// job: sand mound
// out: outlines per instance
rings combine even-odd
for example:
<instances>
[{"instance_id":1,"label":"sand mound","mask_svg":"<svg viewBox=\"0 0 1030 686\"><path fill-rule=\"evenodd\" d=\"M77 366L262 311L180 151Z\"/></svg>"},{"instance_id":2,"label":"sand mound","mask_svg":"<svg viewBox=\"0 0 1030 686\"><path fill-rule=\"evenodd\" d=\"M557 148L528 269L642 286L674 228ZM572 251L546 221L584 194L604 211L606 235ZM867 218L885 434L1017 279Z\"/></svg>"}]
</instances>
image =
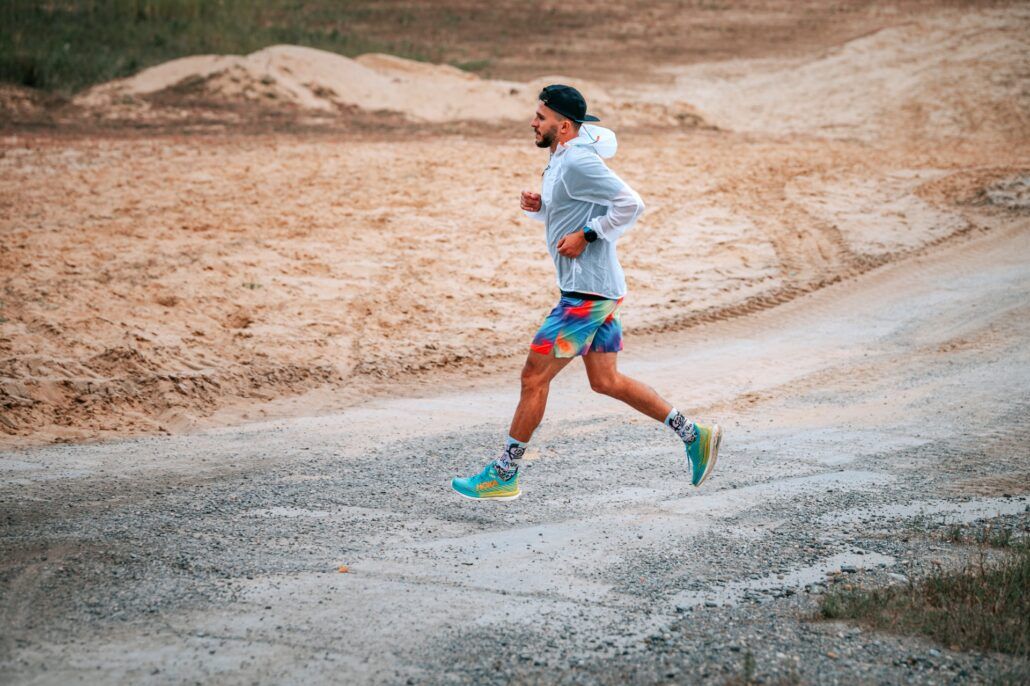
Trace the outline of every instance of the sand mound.
<instances>
[{"instance_id":1,"label":"sand mound","mask_svg":"<svg viewBox=\"0 0 1030 686\"><path fill-rule=\"evenodd\" d=\"M882 30L846 44L814 59L740 60L672 69L677 81L669 98L692 102L716 125L742 131L757 131L784 134L807 133L868 138L897 135L924 137L982 135L1028 136L1030 128L1030 9L1026 7L989 12L941 15Z\"/></svg>"},{"instance_id":2,"label":"sand mound","mask_svg":"<svg viewBox=\"0 0 1030 686\"><path fill-rule=\"evenodd\" d=\"M597 86L571 77L557 76L540 77L528 83L484 79L451 66L418 62L384 54L368 54L352 59L331 52L281 44L244 56L201 55L178 59L147 69L133 76L94 87L75 99L75 104L103 113L123 113L135 106L145 108L157 98L165 106L185 103L189 99L226 103L249 103L280 109L287 107L330 113L341 110L392 111L417 122L529 120L538 91L548 83L562 82L576 85L585 93L594 111L616 124L632 124L647 120L674 125L698 125L701 121L696 111L680 102L673 105L619 101Z\"/></svg>"},{"instance_id":3,"label":"sand mound","mask_svg":"<svg viewBox=\"0 0 1030 686\"><path fill-rule=\"evenodd\" d=\"M304 47L281 45L270 47L246 56L193 56L172 61L143 71L131 77L97 86L75 100L77 104L97 108L118 104L135 97L152 95L169 90L189 88L203 90L210 98L231 101L252 100L291 105L310 110L334 111L340 108L356 107L367 110L389 110L402 113L415 120L434 122L464 119L511 118L525 114L525 96L515 83L483 80L449 66L422 64L385 55L367 55L354 60L334 53Z\"/></svg>"},{"instance_id":4,"label":"sand mound","mask_svg":"<svg viewBox=\"0 0 1030 686\"><path fill-rule=\"evenodd\" d=\"M194 56L171 61L143 71L131 77L95 87L76 99L76 104L92 108L117 107L136 97L188 91L201 91L211 99L231 102L258 101L273 106L290 105L305 109L331 112L345 107L371 111L386 110L400 113L415 121L434 122L525 118L539 87L511 82L484 79L450 66L424 63L383 54L369 54L352 59L330 52L296 46L278 45L244 56Z\"/></svg>"}]
</instances>

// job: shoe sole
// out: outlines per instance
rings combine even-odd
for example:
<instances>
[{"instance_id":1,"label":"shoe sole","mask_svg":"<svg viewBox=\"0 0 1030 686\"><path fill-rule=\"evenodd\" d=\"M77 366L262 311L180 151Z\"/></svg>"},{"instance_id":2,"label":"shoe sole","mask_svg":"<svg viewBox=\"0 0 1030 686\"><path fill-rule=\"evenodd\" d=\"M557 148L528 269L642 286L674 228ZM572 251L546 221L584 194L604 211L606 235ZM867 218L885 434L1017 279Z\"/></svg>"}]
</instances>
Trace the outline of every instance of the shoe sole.
<instances>
[{"instance_id":1,"label":"shoe sole","mask_svg":"<svg viewBox=\"0 0 1030 686\"><path fill-rule=\"evenodd\" d=\"M507 501L514 500L520 497L522 493L520 488L516 495L506 496L499 496L477 497L467 495L452 487L453 491L462 497L477 501Z\"/></svg>"},{"instance_id":2,"label":"shoe sole","mask_svg":"<svg viewBox=\"0 0 1030 686\"><path fill-rule=\"evenodd\" d=\"M718 424L714 424L712 428L713 438L710 442L709 447L709 453L708 460L705 471L695 487L700 487L712 472L716 464L722 436L722 432L721 428Z\"/></svg>"}]
</instances>

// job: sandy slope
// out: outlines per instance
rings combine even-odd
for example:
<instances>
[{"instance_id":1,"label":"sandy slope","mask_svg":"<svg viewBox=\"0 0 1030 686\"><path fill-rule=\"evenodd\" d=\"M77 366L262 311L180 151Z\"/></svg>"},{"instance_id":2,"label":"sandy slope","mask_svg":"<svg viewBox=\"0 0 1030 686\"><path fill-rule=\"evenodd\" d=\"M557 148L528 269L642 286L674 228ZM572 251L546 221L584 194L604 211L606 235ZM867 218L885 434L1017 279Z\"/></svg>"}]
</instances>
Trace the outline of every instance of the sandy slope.
<instances>
[{"instance_id":1,"label":"sandy slope","mask_svg":"<svg viewBox=\"0 0 1030 686\"><path fill-rule=\"evenodd\" d=\"M135 431L177 431L208 422L331 409L373 393L396 393L439 381L439 369L458 369L463 378L516 361L554 296L552 268L544 252L539 228L516 211L518 190L535 187L547 156L532 146L524 123L499 125L497 132L424 123L465 116L462 98L496 97L498 111L528 118L527 97L552 76L515 88L441 67L370 55L355 60L282 46L244 57L200 57L177 61L83 95L83 107L130 118L160 111L194 85L225 103L248 99L248 88L271 88L277 98L256 97L261 107L390 107L420 123L389 130L244 135L62 136L22 132L4 138L0 169L0 281L0 440L11 444L114 436ZM967 234L1026 225L1030 143L1024 133L1025 58L1020 48L1027 12L1017 9L942 15L882 31L794 64L722 64L683 71L675 89L646 89L615 81L587 93L627 120L659 107L655 126L625 129L613 167L639 190L649 207L641 223L619 243L631 290L624 319L630 333L667 331L775 306L817 288ZM695 98L723 129L681 128L675 115ZM942 110L930 118L910 119L913 103ZM952 116L958 103L981 117Z\"/></svg>"},{"instance_id":2,"label":"sandy slope","mask_svg":"<svg viewBox=\"0 0 1030 686\"><path fill-rule=\"evenodd\" d=\"M933 14L883 29L820 54L798 59L740 60L665 69L676 80L666 97L685 100L698 107L711 122L734 130L874 139L969 137L1027 139L1030 135L1030 10L1026 6L989 11Z\"/></svg>"}]
</instances>

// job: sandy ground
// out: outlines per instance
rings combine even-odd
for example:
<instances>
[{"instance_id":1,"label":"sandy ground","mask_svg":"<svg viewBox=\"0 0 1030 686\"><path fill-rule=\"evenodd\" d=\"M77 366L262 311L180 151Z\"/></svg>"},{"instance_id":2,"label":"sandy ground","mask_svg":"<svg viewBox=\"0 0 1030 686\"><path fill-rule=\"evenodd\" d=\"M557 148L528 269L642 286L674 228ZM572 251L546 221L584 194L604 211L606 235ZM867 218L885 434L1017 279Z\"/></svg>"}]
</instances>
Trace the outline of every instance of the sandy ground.
<instances>
[{"instance_id":1,"label":"sandy ground","mask_svg":"<svg viewBox=\"0 0 1030 686\"><path fill-rule=\"evenodd\" d=\"M312 683L719 683L742 674L745 655L753 655L756 677L793 683L989 683L1026 672L1025 662L814 620L819 595L834 584L892 584L940 564L960 564L972 551L943 541L949 525L1000 517L1011 526L1028 527L1030 336L1030 233L1008 228L829 287L768 311L653 339L626 352L624 367L701 416L716 416L728 427L718 471L700 491L689 487L678 441L663 428L589 392L579 364L557 380L551 410L528 458L521 499L509 504L468 502L449 491L448 477L475 468L506 430L499 409L513 406L517 390L501 381L476 390L377 400L338 414L89 446L59 446L3 454L2 669L13 683ZM398 416L419 431L398 431Z\"/></svg>"},{"instance_id":2,"label":"sandy ground","mask_svg":"<svg viewBox=\"0 0 1030 686\"><path fill-rule=\"evenodd\" d=\"M12 446L121 436L133 432L173 432L249 419L331 411L376 393L397 394L440 383L437 371L450 368L465 380L518 358L556 293L539 226L521 216L516 204L520 189L536 187L546 155L532 146L528 124L514 120L521 106L530 113L538 82L492 81L442 67L367 55L356 60L282 46L244 58L191 57L82 94L54 136L25 125L6 134L0 159L2 297L0 306L0 444ZM1020 6L974 11L944 10L904 21L802 58L763 58L654 69L665 85L617 81L596 86L603 113L622 126L621 147L611 165L641 193L649 207L639 226L619 243L630 286L625 321L630 334L657 333L774 306L817 288L973 232L1026 224L1030 205L1027 64L1030 11ZM489 125L456 117L487 93L502 120ZM247 85L279 89L276 101L251 102ZM255 113L280 112L276 134ZM392 114L370 111L377 88ZM202 127L192 135L177 133L186 116ZM424 105L433 90L449 94L443 106ZM184 93L199 82L203 97L193 101Z\"/></svg>"}]
</instances>

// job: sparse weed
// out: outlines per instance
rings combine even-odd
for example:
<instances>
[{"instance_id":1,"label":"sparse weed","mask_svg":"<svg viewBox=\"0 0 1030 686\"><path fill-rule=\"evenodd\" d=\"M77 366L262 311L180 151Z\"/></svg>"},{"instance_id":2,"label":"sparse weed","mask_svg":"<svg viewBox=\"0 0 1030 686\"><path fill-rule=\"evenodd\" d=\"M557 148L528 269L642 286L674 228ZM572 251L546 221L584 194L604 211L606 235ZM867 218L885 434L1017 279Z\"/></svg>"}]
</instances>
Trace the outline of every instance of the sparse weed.
<instances>
[{"instance_id":1,"label":"sparse weed","mask_svg":"<svg viewBox=\"0 0 1030 686\"><path fill-rule=\"evenodd\" d=\"M729 677L723 681L723 686L752 686L759 683L771 686L794 686L800 682L800 678L793 666L787 674L772 677L766 676L758 677L755 658L750 650L745 650L740 672Z\"/></svg>"},{"instance_id":2,"label":"sparse weed","mask_svg":"<svg viewBox=\"0 0 1030 686\"><path fill-rule=\"evenodd\" d=\"M953 524L947 531L943 539L948 542L959 543L963 541L963 530L961 526L957 524Z\"/></svg>"},{"instance_id":3,"label":"sparse weed","mask_svg":"<svg viewBox=\"0 0 1030 686\"><path fill-rule=\"evenodd\" d=\"M1026 657L1030 655L1030 595L1025 590L1030 587L1030 545L1025 541L1016 541L1010 536L1004 539L1007 553L995 562L988 561L987 546L991 536L983 539L978 555L961 571L945 571L938 565L923 579L909 584L869 590L833 591L822 598L820 609L822 618L855 620L874 627L900 633L915 633L929 636L941 644L960 648L997 651Z\"/></svg>"},{"instance_id":4,"label":"sparse weed","mask_svg":"<svg viewBox=\"0 0 1030 686\"><path fill-rule=\"evenodd\" d=\"M982 545L997 548L1007 548L1013 546L1016 542L1013 529L1003 526L995 527L990 525L977 533L977 542Z\"/></svg>"},{"instance_id":5,"label":"sparse weed","mask_svg":"<svg viewBox=\"0 0 1030 686\"><path fill-rule=\"evenodd\" d=\"M1011 547L1026 539L1026 524L1019 522L1007 522L999 517L982 524L954 524L947 528L940 538L945 542L957 544L972 544L977 546L1002 549Z\"/></svg>"}]
</instances>

